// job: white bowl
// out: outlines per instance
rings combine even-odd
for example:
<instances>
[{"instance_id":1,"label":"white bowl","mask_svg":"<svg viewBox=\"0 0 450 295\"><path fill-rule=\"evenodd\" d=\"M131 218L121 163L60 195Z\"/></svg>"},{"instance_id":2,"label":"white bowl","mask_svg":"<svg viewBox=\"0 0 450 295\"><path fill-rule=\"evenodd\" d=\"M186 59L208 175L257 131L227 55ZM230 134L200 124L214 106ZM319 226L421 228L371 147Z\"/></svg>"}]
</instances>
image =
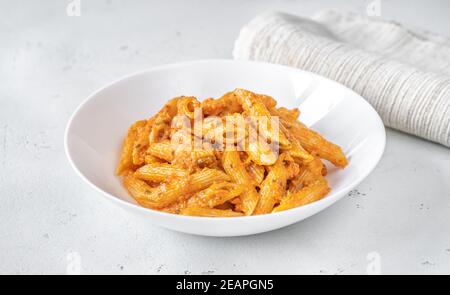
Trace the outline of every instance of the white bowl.
<instances>
[{"instance_id":1,"label":"white bowl","mask_svg":"<svg viewBox=\"0 0 450 295\"><path fill-rule=\"evenodd\" d=\"M204 60L161 66L124 77L100 89L86 99L75 111L68 124L65 136L65 148L69 161L80 177L110 200L133 214L142 215L152 223L166 228L186 233L211 236L236 236L260 233L280 228L302 220L326 208L344 196L372 171L381 157L385 146L385 131L381 120L376 112L366 101L353 91L335 82L314 74L293 68L265 63L227 60ZM165 213L140 207L126 192L119 177L114 173L123 139L130 124L139 119L147 118L155 113L170 98L182 95L195 96L200 99L208 97L216 97L236 88L243 88L259 93L267 94L277 99L279 106L300 107L301 112L300 120L333 142L341 146L349 159L349 165L343 171L329 166L328 178L332 191L323 199L308 205L273 214L246 217L224 218L192 217Z\"/></svg>"}]
</instances>

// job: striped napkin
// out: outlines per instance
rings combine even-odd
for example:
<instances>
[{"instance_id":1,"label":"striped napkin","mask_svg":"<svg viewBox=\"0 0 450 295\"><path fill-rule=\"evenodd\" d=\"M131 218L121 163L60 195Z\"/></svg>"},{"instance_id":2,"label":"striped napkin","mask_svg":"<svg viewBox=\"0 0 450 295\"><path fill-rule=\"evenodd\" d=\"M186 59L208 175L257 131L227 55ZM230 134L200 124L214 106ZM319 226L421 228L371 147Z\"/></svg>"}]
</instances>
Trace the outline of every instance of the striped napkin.
<instances>
[{"instance_id":1,"label":"striped napkin","mask_svg":"<svg viewBox=\"0 0 450 295\"><path fill-rule=\"evenodd\" d=\"M437 142L450 148L450 39L427 32L409 28L393 22L380 21L349 13L344 14L327 11L315 15L311 20L283 13L268 13L258 16L242 28L234 48L233 55L235 59L257 60L288 65L316 73L342 83L364 97L378 112L387 126Z\"/></svg>"}]
</instances>

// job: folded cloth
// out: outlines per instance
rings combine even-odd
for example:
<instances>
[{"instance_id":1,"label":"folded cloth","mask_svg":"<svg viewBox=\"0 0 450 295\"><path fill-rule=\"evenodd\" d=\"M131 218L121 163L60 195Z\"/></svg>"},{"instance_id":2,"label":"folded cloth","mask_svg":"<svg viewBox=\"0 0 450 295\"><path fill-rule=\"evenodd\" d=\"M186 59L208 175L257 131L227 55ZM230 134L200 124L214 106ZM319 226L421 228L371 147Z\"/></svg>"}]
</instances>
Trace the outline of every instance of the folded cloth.
<instances>
[{"instance_id":1,"label":"folded cloth","mask_svg":"<svg viewBox=\"0 0 450 295\"><path fill-rule=\"evenodd\" d=\"M233 56L237 59L257 60L288 65L316 73L342 83L361 95L376 109L387 126L431 140L450 147L450 39L423 31L413 30L393 22L375 20L349 13L343 14L328 11L319 13L311 19L307 19L282 13L268 13L258 16L242 28L234 47Z\"/></svg>"}]
</instances>

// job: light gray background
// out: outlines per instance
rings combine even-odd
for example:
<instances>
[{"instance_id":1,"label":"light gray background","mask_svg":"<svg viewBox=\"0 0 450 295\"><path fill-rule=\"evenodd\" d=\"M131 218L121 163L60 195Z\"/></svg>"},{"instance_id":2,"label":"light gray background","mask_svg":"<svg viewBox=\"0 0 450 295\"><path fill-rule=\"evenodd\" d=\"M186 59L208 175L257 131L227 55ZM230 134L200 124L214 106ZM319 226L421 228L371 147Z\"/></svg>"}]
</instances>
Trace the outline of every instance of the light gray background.
<instances>
[{"instance_id":1,"label":"light gray background","mask_svg":"<svg viewBox=\"0 0 450 295\"><path fill-rule=\"evenodd\" d=\"M80 256L81 273L214 274L276 273L281 274L366 274L368 253L375 251L380 254L382 274L414 273L423 274L450 273L450 149L388 129L386 151L376 170L347 197L332 207L300 223L271 233L239 238L209 238L186 235L154 227L122 210L101 197L78 178L69 166L63 151L63 132L69 116L86 96L104 84L123 75L159 64L206 58L230 58L232 46L240 27L258 13L274 9L307 16L319 10L331 8L365 13L369 1L241 1L105 1L81 0L81 17L67 17L66 10L67 1L0 1L0 273L27 274L64 274L72 269L74 257ZM394 20L450 36L449 1L381 1L381 17Z\"/></svg>"}]
</instances>

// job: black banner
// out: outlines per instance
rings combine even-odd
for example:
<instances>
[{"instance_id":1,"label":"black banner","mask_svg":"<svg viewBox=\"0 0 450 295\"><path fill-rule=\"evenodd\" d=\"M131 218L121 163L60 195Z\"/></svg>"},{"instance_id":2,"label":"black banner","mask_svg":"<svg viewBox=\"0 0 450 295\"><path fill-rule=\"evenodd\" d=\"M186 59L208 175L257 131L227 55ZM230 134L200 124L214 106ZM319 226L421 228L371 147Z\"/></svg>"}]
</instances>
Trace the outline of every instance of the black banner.
<instances>
[{"instance_id":1,"label":"black banner","mask_svg":"<svg viewBox=\"0 0 450 295\"><path fill-rule=\"evenodd\" d=\"M0 276L0 281L9 283L17 291L24 287L32 287L36 290L41 289L59 291L70 289L71 292L97 291L101 292L112 290L118 292L143 292L150 294L160 293L165 294L291 294L305 292L317 292L329 289L333 291L379 292L396 291L402 292L411 289L428 293L434 289L447 288L449 281L448 276L288 276L257 276L253 275L233 276L210 275L206 276L192 275L187 276L175 275L156 276L35 276ZM63 290L60 284L50 284L50 280L56 279L62 281Z\"/></svg>"}]
</instances>

